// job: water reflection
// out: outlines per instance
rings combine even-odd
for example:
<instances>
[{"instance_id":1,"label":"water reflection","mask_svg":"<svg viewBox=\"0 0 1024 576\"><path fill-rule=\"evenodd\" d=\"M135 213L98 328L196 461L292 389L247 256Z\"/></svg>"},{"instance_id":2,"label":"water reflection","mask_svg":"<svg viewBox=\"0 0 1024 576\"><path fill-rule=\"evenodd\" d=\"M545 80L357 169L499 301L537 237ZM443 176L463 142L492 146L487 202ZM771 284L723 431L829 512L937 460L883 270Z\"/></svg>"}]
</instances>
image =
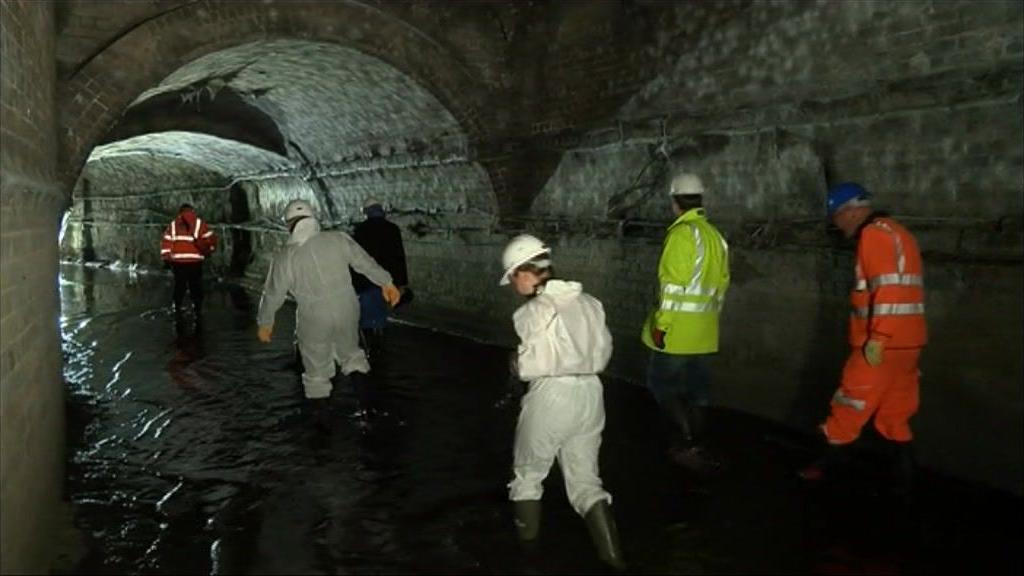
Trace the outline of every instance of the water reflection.
<instances>
[{"instance_id":1,"label":"water reflection","mask_svg":"<svg viewBox=\"0 0 1024 576\"><path fill-rule=\"evenodd\" d=\"M548 480L540 555L524 556L515 541L505 490L510 471L512 434L518 408L506 385L506 351L406 326L393 326L380 354L387 359L372 376L387 415L370 421L351 418L358 405L350 386L340 377L336 382L330 426L322 430L310 425L289 338L278 338L268 347L256 342L252 299L240 289L218 286L208 292L203 323L170 309L170 275L129 273L67 265L62 270L62 327L66 379L69 387L69 494L92 549L78 570L83 573L600 573L583 524L566 503L557 467ZM808 457L807 439L752 417L723 412L711 433L716 451L729 456L730 467L722 477L702 481L667 466L655 405L642 389L611 381L605 390L608 421L601 463L604 479L613 494L625 551L635 571L644 573L945 571L957 569L1019 571L1020 501L929 476L916 508L899 508L871 488L878 479L863 473L831 489L808 491L793 479L792 471ZM280 314L276 334L292 334L291 314Z\"/></svg>"}]
</instances>

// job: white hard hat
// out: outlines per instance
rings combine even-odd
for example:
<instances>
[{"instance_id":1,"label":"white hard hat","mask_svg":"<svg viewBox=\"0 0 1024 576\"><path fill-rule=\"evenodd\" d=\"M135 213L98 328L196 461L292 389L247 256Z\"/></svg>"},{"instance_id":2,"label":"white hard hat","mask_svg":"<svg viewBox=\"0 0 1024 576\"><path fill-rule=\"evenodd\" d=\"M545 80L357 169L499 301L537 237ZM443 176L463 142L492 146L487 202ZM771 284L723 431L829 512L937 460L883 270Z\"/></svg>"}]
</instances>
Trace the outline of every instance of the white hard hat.
<instances>
[{"instance_id":1,"label":"white hard hat","mask_svg":"<svg viewBox=\"0 0 1024 576\"><path fill-rule=\"evenodd\" d=\"M705 194L705 189L701 180L697 175L689 173L683 173L674 177L670 186L669 195L673 196L678 195L686 195Z\"/></svg>"},{"instance_id":2,"label":"white hard hat","mask_svg":"<svg viewBox=\"0 0 1024 576\"><path fill-rule=\"evenodd\" d=\"M539 256L550 253L550 248L537 238L526 233L513 238L505 248L502 257L502 264L505 270L498 285L509 285L511 275L517 268ZM539 268L550 266L550 260L546 259L536 262Z\"/></svg>"},{"instance_id":3,"label":"white hard hat","mask_svg":"<svg viewBox=\"0 0 1024 576\"><path fill-rule=\"evenodd\" d=\"M300 199L295 199L286 204L284 219L286 223L296 218L307 216L311 217L315 217L315 213L313 208L307 201Z\"/></svg>"}]
</instances>

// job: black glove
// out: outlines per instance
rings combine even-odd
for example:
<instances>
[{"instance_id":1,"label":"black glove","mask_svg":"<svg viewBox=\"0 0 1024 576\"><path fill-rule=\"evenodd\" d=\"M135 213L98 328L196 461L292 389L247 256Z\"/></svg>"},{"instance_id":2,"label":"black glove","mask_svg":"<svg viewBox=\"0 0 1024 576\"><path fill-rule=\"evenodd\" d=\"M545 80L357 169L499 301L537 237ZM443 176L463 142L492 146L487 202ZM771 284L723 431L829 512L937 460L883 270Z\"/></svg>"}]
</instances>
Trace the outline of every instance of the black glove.
<instances>
[{"instance_id":1,"label":"black glove","mask_svg":"<svg viewBox=\"0 0 1024 576\"><path fill-rule=\"evenodd\" d=\"M396 309L401 307L412 302L414 298L414 294L412 290L407 286L400 286L399 288L401 296L398 302L393 308Z\"/></svg>"},{"instance_id":2,"label":"black glove","mask_svg":"<svg viewBox=\"0 0 1024 576\"><path fill-rule=\"evenodd\" d=\"M520 396L525 393L525 383L519 378L518 367L518 350L514 350L510 353L509 360L509 372L507 384L511 392L516 396Z\"/></svg>"}]
</instances>

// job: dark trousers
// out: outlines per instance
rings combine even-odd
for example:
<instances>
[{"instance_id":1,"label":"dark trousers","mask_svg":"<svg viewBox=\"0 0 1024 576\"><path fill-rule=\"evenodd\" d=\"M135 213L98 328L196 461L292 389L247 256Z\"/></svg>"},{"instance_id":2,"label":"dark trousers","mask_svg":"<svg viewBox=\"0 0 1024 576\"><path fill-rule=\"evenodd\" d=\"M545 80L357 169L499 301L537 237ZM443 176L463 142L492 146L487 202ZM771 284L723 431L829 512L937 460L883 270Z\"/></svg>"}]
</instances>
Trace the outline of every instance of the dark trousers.
<instances>
[{"instance_id":1,"label":"dark trousers","mask_svg":"<svg viewBox=\"0 0 1024 576\"><path fill-rule=\"evenodd\" d=\"M184 300L186 290L190 293L195 309L200 310L203 298L202 273L202 263L191 263L183 264L175 263L171 265L174 277L174 287L173 300L176 309L180 309Z\"/></svg>"},{"instance_id":2,"label":"dark trousers","mask_svg":"<svg viewBox=\"0 0 1024 576\"><path fill-rule=\"evenodd\" d=\"M647 371L646 384L662 408L677 427L677 432L682 436L675 442L685 447L702 442L704 430L704 415L710 399L711 372L709 365L709 354L673 354L651 351Z\"/></svg>"}]
</instances>

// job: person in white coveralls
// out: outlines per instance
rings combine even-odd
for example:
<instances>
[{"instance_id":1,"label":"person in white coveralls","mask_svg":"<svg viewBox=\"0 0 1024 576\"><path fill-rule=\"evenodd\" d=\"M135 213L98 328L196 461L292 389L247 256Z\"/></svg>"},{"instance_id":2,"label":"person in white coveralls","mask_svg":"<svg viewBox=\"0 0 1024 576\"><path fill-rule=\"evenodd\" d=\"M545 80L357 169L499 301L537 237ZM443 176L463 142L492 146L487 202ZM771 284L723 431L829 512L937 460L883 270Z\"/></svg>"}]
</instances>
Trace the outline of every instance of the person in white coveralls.
<instances>
[{"instance_id":1,"label":"person in white coveralls","mask_svg":"<svg viewBox=\"0 0 1024 576\"><path fill-rule=\"evenodd\" d=\"M512 285L517 293L528 300L514 312L514 326L520 342L512 367L520 379L529 382L528 392L523 396L514 440L514 477L509 485L518 535L525 542L535 541L539 534L543 483L556 457L561 467L569 500L577 513L584 518L601 560L618 570L625 567L615 523L610 510L611 496L603 487L598 468L598 459L605 419L602 384L598 374L605 369L612 353L612 341L601 302L584 292L580 283L553 279L550 248L537 238L524 234L512 239L501 257L504 270L499 285Z\"/></svg>"},{"instance_id":2,"label":"person in white coveralls","mask_svg":"<svg viewBox=\"0 0 1024 576\"><path fill-rule=\"evenodd\" d=\"M401 295L392 282L392 276L374 261L350 236L341 232L322 232L312 206L303 199L290 201L285 210L285 220L291 233L287 244L275 255L267 275L258 312L259 338L262 342L270 342L276 313L290 293L296 300L296 332L304 369L302 377L305 395L310 400L326 399L330 396L337 363L361 396L366 385L365 376L370 370L366 355L359 345L358 333L359 305L352 285L349 265L381 288L385 299L392 307Z\"/></svg>"}]
</instances>

